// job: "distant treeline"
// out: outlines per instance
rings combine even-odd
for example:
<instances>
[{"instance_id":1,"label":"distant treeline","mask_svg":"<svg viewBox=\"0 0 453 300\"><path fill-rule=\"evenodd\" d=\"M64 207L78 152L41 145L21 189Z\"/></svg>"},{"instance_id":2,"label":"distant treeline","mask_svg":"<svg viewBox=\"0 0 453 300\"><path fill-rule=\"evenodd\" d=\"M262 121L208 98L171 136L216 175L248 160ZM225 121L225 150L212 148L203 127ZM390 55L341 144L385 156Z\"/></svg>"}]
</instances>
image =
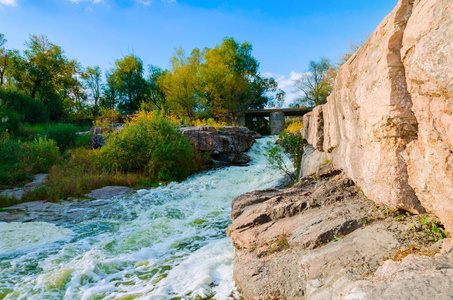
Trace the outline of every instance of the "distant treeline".
<instances>
[{"instance_id":1,"label":"distant treeline","mask_svg":"<svg viewBox=\"0 0 453 300\"><path fill-rule=\"evenodd\" d=\"M24 122L32 123L66 121L73 122L88 123L104 108L130 112L143 108L147 110L162 110L176 118L192 120L212 118L234 124L238 118L246 109L259 109L268 106L278 106L283 102L284 92L277 89L277 82L271 78L264 78L259 72L259 63L252 55L252 46L249 42L239 43L233 38L225 37L221 43L214 48L194 49L188 57L182 48L176 48L171 58L171 68L167 70L152 65L148 65L149 75L145 77L145 67L141 59L134 54L130 54L116 60L112 69L103 71L99 66L83 67L77 60L68 58L62 49L48 40L45 36L31 36L24 51L9 49L4 35L0 33L0 98L7 102L25 118Z\"/></svg>"}]
</instances>

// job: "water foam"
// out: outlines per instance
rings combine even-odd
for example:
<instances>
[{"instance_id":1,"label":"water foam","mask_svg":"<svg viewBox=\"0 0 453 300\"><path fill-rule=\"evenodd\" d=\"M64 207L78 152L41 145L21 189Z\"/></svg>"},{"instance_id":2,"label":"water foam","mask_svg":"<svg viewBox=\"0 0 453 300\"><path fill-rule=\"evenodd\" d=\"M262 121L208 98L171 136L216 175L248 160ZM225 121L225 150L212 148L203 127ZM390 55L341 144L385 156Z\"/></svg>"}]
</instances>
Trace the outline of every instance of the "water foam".
<instances>
[{"instance_id":1,"label":"water foam","mask_svg":"<svg viewBox=\"0 0 453 300\"><path fill-rule=\"evenodd\" d=\"M148 190L140 190L134 195L110 200L109 206L94 214L87 214L87 219L77 224L63 224L75 233L72 241L56 245L50 250L44 252L39 249L26 255L19 254L0 261L0 296L4 294L6 299L26 298L31 299L170 299L174 298L189 299L213 297L218 300L230 299L235 290L232 278L234 250L230 239L225 236L225 229L231 223L230 208L232 198L248 191L274 186L283 175L268 166L263 152L274 140L269 137L258 141L248 153L253 160L249 166L224 168L195 175L181 183L175 183ZM18 226L16 235L21 235L23 231ZM25 275L22 266L29 265Z\"/></svg>"}]
</instances>

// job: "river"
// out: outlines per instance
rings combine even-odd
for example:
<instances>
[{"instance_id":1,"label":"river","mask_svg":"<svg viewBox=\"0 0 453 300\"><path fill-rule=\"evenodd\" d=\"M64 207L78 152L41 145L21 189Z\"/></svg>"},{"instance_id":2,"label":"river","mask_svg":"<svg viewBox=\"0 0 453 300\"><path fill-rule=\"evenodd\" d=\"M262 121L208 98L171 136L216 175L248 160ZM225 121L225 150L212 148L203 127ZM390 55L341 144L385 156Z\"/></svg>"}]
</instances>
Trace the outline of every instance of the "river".
<instances>
[{"instance_id":1,"label":"river","mask_svg":"<svg viewBox=\"0 0 453 300\"><path fill-rule=\"evenodd\" d=\"M270 136L257 141L249 152L252 160L249 166L223 168L195 175L180 183L174 183L148 190L140 190L130 196L112 198L107 206L87 212L82 221L76 223L63 221L52 224L43 222L17 223L0 223L0 299L188 299L232 299L237 295L232 278L234 251L231 241L225 234L226 227L231 223L230 208L232 198L246 192L275 186L284 175L266 164L265 150L276 140Z\"/></svg>"}]
</instances>

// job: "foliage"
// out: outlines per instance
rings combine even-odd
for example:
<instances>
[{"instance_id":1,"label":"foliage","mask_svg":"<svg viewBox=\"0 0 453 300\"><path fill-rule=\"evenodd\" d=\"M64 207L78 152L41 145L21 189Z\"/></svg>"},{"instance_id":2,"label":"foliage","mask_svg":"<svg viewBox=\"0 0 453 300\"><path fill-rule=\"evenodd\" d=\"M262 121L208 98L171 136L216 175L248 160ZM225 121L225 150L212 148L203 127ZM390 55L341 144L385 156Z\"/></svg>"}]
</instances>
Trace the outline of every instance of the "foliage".
<instances>
[{"instance_id":1,"label":"foliage","mask_svg":"<svg viewBox=\"0 0 453 300\"><path fill-rule=\"evenodd\" d=\"M4 90L0 89L0 98L7 105L22 116L21 120L32 125L42 123L48 122L48 118L46 108L42 102L38 100L32 98L26 94L18 91L12 90Z\"/></svg>"},{"instance_id":2,"label":"foliage","mask_svg":"<svg viewBox=\"0 0 453 300\"><path fill-rule=\"evenodd\" d=\"M426 236L435 240L436 241L442 239L449 238L450 234L446 231L444 230L442 225L438 219L436 218L424 216L420 216L420 222L422 226L425 236Z\"/></svg>"},{"instance_id":3,"label":"foliage","mask_svg":"<svg viewBox=\"0 0 453 300\"><path fill-rule=\"evenodd\" d=\"M11 50L5 48L5 45L7 41L4 35L0 33L0 87L4 85L6 80L6 75L10 65L10 59L14 52Z\"/></svg>"},{"instance_id":4,"label":"foliage","mask_svg":"<svg viewBox=\"0 0 453 300\"><path fill-rule=\"evenodd\" d=\"M299 175L301 166L301 160L304 152L304 148L306 144L306 140L302 137L299 131L292 133L285 130L279 136L278 142L290 156L292 160L295 170L295 178L297 179Z\"/></svg>"},{"instance_id":5,"label":"foliage","mask_svg":"<svg viewBox=\"0 0 453 300\"><path fill-rule=\"evenodd\" d=\"M328 75L329 70L331 69L332 65L328 59L323 57L318 61L310 61L309 66L308 72L303 74L301 78L294 81L295 86L303 95L299 98L295 100L295 103L301 105L315 106L320 105L326 103L327 99L332 89L332 82L330 82Z\"/></svg>"},{"instance_id":6,"label":"foliage","mask_svg":"<svg viewBox=\"0 0 453 300\"><path fill-rule=\"evenodd\" d=\"M23 153L21 159L23 163L28 165L31 170L31 173L44 173L48 172L50 168L61 160L61 156L58 148L54 140L48 140L42 137L40 137L33 141L22 144L22 149Z\"/></svg>"},{"instance_id":7,"label":"foliage","mask_svg":"<svg viewBox=\"0 0 453 300\"><path fill-rule=\"evenodd\" d=\"M54 165L50 170L48 179L45 186L31 193L24 195L23 201L45 200L54 201L71 197L82 197L92 190L107 186L125 186L132 187L152 185L144 175L131 173L125 174L118 172L106 172L100 167L99 160L99 150L91 150L79 148L68 151L68 159L62 163Z\"/></svg>"},{"instance_id":8,"label":"foliage","mask_svg":"<svg viewBox=\"0 0 453 300\"><path fill-rule=\"evenodd\" d=\"M62 153L64 153L68 149L74 147L76 143L77 137L78 128L71 124L64 124L60 123L47 127L44 133L48 138L54 140Z\"/></svg>"},{"instance_id":9,"label":"foliage","mask_svg":"<svg viewBox=\"0 0 453 300\"><path fill-rule=\"evenodd\" d=\"M11 58L11 71L12 77L17 87L26 93L32 98L42 101L45 105L49 115L52 120L60 120L63 116L63 103L65 98L74 97L79 103L82 99L80 85L76 76L79 72L80 66L75 60L70 60L64 55L64 51L58 46L52 43L44 36L31 36L30 41L25 44L29 48L23 52L23 56L16 52Z\"/></svg>"},{"instance_id":10,"label":"foliage","mask_svg":"<svg viewBox=\"0 0 453 300\"><path fill-rule=\"evenodd\" d=\"M102 72L99 66L94 66L96 67L87 67L85 71L81 75L81 77L84 81L84 87L89 90L90 90L92 99L94 100L94 106L97 107L98 105L99 100L101 96L101 88Z\"/></svg>"},{"instance_id":11,"label":"foliage","mask_svg":"<svg viewBox=\"0 0 453 300\"><path fill-rule=\"evenodd\" d=\"M15 134L19 132L19 127L21 116L16 112L10 108L0 100L0 133L4 132L11 133L15 133Z\"/></svg>"},{"instance_id":12,"label":"foliage","mask_svg":"<svg viewBox=\"0 0 453 300\"><path fill-rule=\"evenodd\" d=\"M85 133L81 134L77 134L75 146L75 148L80 148L91 149L92 147L91 141L93 134L91 133Z\"/></svg>"},{"instance_id":13,"label":"foliage","mask_svg":"<svg viewBox=\"0 0 453 300\"><path fill-rule=\"evenodd\" d=\"M151 181L163 181L182 180L195 171L196 171L198 166L193 166L193 160L196 155L194 148L187 139L179 130L174 123L154 112L139 111L132 119L122 131L112 133L101 150L101 159L104 165L111 171L131 172L144 173Z\"/></svg>"},{"instance_id":14,"label":"foliage","mask_svg":"<svg viewBox=\"0 0 453 300\"><path fill-rule=\"evenodd\" d=\"M267 148L266 155L268 160L268 164L272 167L277 170L283 171L286 175L290 177L295 181L296 177L294 173L290 167L288 165L285 157L286 155L283 148L279 145L278 144L268 149Z\"/></svg>"},{"instance_id":15,"label":"foliage","mask_svg":"<svg viewBox=\"0 0 453 300\"><path fill-rule=\"evenodd\" d=\"M113 70L108 70L105 75L106 79L106 83L102 86L103 91L103 95L100 99L100 104L99 102L100 107L112 110L114 110L117 106L119 99L119 90L113 74Z\"/></svg>"},{"instance_id":16,"label":"foliage","mask_svg":"<svg viewBox=\"0 0 453 300\"><path fill-rule=\"evenodd\" d=\"M16 184L27 181L31 177L30 174L47 172L53 164L57 163L61 159L59 150L54 141L45 139L41 137L30 142L21 143L23 142L13 140L6 134L4 134L0 140L0 185L5 186Z\"/></svg>"},{"instance_id":17,"label":"foliage","mask_svg":"<svg viewBox=\"0 0 453 300\"><path fill-rule=\"evenodd\" d=\"M96 127L107 127L111 124L114 124L122 122L122 115L118 111L110 109L104 108L100 110L100 114L97 116L93 125Z\"/></svg>"},{"instance_id":18,"label":"foliage","mask_svg":"<svg viewBox=\"0 0 453 300\"><path fill-rule=\"evenodd\" d=\"M253 118L247 118L246 121L246 127L253 131L255 131L261 134L262 135L270 135L270 123L268 118L262 117L257 117Z\"/></svg>"},{"instance_id":19,"label":"foliage","mask_svg":"<svg viewBox=\"0 0 453 300\"><path fill-rule=\"evenodd\" d=\"M144 101L147 88L147 83L143 77L143 63L140 58L132 54L126 56L121 59L116 60L112 75L115 84L119 94L119 107L121 110L134 111L138 109L142 101Z\"/></svg>"},{"instance_id":20,"label":"foliage","mask_svg":"<svg viewBox=\"0 0 453 300\"><path fill-rule=\"evenodd\" d=\"M301 121L290 122L287 126L285 130L289 133L299 133L302 128L304 128L303 122Z\"/></svg>"}]
</instances>

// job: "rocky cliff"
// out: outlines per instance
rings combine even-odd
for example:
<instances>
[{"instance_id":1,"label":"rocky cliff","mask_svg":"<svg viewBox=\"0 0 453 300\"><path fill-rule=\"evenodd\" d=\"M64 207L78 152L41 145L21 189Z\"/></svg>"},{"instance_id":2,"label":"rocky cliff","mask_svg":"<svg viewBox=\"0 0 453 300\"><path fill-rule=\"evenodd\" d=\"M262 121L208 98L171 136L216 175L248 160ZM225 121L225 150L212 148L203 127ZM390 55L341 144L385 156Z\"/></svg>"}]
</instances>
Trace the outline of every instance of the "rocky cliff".
<instances>
[{"instance_id":1,"label":"rocky cliff","mask_svg":"<svg viewBox=\"0 0 453 300\"><path fill-rule=\"evenodd\" d=\"M325 105L318 107L305 117L303 135L316 150L328 154L336 167L342 169L363 191L368 198L379 204L403 209L415 213L431 212L439 216L449 231L453 231L453 44L453 2L449 0L400 0L393 12L385 18L368 40L340 70L335 80L332 93Z\"/></svg>"}]
</instances>

